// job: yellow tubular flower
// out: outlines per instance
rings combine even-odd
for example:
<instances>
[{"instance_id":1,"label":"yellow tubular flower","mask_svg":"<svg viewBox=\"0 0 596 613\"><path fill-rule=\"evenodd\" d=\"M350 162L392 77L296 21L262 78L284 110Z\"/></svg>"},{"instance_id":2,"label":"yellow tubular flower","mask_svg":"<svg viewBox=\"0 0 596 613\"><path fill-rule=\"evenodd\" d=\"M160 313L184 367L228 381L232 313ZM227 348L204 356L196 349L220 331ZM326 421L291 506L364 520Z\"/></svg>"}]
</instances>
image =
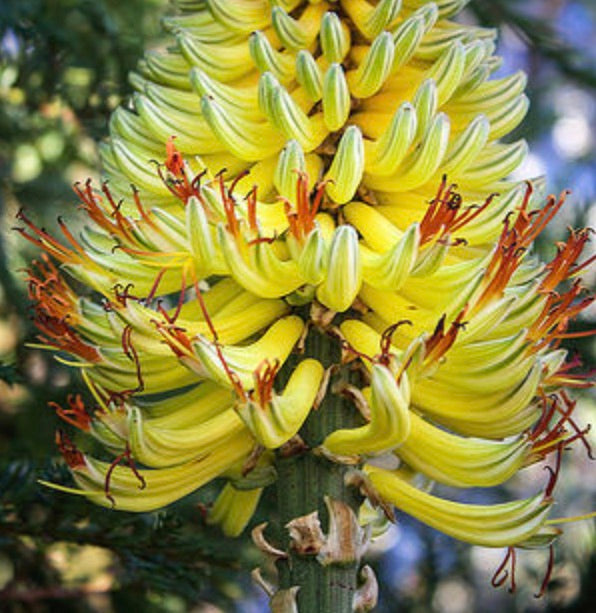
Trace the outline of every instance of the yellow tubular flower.
<instances>
[{"instance_id":1,"label":"yellow tubular flower","mask_svg":"<svg viewBox=\"0 0 596 613\"><path fill-rule=\"evenodd\" d=\"M578 279L587 230L572 231L549 263L541 263L532 251L533 242L563 205L564 196L540 203L534 192L541 185L508 180L526 155L526 143L500 141L521 122L528 108L523 74L491 78L498 65L493 31L451 20L467 0L312 0L177 1L179 13L164 21L174 40L166 53L148 53L130 78L135 91L130 108L117 109L110 122L110 140L101 147L107 184L74 186L89 222L77 237L61 222L62 240L57 240L20 213L21 233L45 252L27 274L41 345L62 352L62 360L80 369L97 405L89 412L79 396L57 411L67 421L93 436L115 456L112 464L82 455L63 434L58 440L80 492L96 503L141 512L167 505L218 477L228 479L208 518L234 536L249 523L263 489L293 452L357 469L371 504L392 505L461 540L488 546L548 546L557 532L546 524L558 467L544 490L531 498L489 506L450 502L419 489L414 473L456 488L499 486L528 464L560 456L568 443L585 435L572 416L575 403L563 388L588 386L559 345L571 320L592 302ZM315 437L307 424L337 402L350 420ZM321 334L337 358L333 361L311 349ZM396 470L377 467L386 454ZM80 298L74 289L83 284L92 290Z\"/></svg>"},{"instance_id":2,"label":"yellow tubular flower","mask_svg":"<svg viewBox=\"0 0 596 613\"><path fill-rule=\"evenodd\" d=\"M223 532L228 536L234 537L240 535L252 517L258 504L262 492L262 488L258 488L246 490L240 490L236 488L231 484L227 483L222 490L210 511L208 518L208 523L220 525Z\"/></svg>"}]
</instances>

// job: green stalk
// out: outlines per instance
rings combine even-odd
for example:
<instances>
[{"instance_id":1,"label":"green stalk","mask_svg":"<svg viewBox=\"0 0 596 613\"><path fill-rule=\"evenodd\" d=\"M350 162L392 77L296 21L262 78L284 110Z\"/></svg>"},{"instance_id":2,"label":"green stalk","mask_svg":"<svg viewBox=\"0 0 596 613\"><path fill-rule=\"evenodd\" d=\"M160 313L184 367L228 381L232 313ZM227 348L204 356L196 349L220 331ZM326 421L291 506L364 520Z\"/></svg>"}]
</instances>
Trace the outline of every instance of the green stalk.
<instances>
[{"instance_id":1,"label":"green stalk","mask_svg":"<svg viewBox=\"0 0 596 613\"><path fill-rule=\"evenodd\" d=\"M296 598L299 613L345 613L353 611L353 602L358 580L359 560L322 565L314 554L300 555L291 547L288 531L283 527L292 520L318 510L323 533L327 535L329 528L329 514L324 501L325 496L347 504L357 516L362 497L356 489L345 485L344 476L351 467L330 461L326 458L313 453L312 449L321 444L327 434L337 429L361 425L362 419L353 405L341 395L332 393L333 384L343 378L346 382L351 376L345 366L331 380L324 398L318 410L312 411L299 434L307 446L307 450L285 458L280 452L276 465L278 473L277 490L281 542L283 549L289 553L289 557L278 562L280 591L295 586L301 586ZM340 363L340 349L338 340L312 328L306 341L305 357L317 358L325 367Z\"/></svg>"}]
</instances>

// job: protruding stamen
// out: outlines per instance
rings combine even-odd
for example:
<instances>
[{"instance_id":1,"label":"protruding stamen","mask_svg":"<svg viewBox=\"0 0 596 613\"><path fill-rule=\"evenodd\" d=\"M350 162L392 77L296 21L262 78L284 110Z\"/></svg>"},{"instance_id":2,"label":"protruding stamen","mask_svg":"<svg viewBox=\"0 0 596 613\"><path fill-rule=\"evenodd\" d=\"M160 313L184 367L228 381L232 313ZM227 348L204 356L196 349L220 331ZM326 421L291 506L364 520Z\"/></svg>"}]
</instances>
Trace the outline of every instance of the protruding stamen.
<instances>
[{"instance_id":1,"label":"protruding stamen","mask_svg":"<svg viewBox=\"0 0 596 613\"><path fill-rule=\"evenodd\" d=\"M179 292L178 300L175 312L171 317L163 307L160 300L158 302L157 311L164 317L169 324L174 324L178 318L185 301L187 285L187 280L186 269L183 269L181 277L181 288Z\"/></svg>"},{"instance_id":2,"label":"protruding stamen","mask_svg":"<svg viewBox=\"0 0 596 613\"><path fill-rule=\"evenodd\" d=\"M542 209L527 212L527 209L532 191L532 185L528 181L528 187L522 204L513 223L511 223L511 213L505 218L503 230L492 258L487 268L485 277L487 280L482 293L476 304L476 308L481 308L491 297L500 297L504 291L527 251L535 239L552 219L563 205L567 192L563 192L558 199L551 195ZM545 288L552 284L554 277L552 277Z\"/></svg>"},{"instance_id":3,"label":"protruding stamen","mask_svg":"<svg viewBox=\"0 0 596 613\"><path fill-rule=\"evenodd\" d=\"M570 321L582 311L592 304L595 296L587 296L581 300L577 300L584 290L577 279L568 291L561 295L553 291L550 292L542 311L528 331L528 339L534 343L533 348L536 351L549 344L556 346L561 339L567 337L566 329ZM584 332L570 334L584 335Z\"/></svg>"},{"instance_id":4,"label":"protruding stamen","mask_svg":"<svg viewBox=\"0 0 596 613\"><path fill-rule=\"evenodd\" d=\"M551 543L549 546L549 557L547 565L547 569L540 588L539 592L533 595L536 598L541 598L545 593L551 578L552 572L554 565L554 548Z\"/></svg>"},{"instance_id":5,"label":"protruding stamen","mask_svg":"<svg viewBox=\"0 0 596 613\"><path fill-rule=\"evenodd\" d=\"M307 173L303 171L295 170L298 177L296 187L296 207L295 211L288 200L283 199L285 203L285 211L291 232L296 239L300 241L304 240L314 228L314 221L322 203L326 186L329 181L323 181L316 185L314 196L311 203L309 186Z\"/></svg>"},{"instance_id":6,"label":"protruding stamen","mask_svg":"<svg viewBox=\"0 0 596 613\"><path fill-rule=\"evenodd\" d=\"M61 430L56 430L55 441L62 456L69 467L74 469L86 466L86 463L83 455L67 435Z\"/></svg>"},{"instance_id":7,"label":"protruding stamen","mask_svg":"<svg viewBox=\"0 0 596 613\"><path fill-rule=\"evenodd\" d=\"M144 390L144 384L139 356L132 342L132 327L128 324L123 331L121 341L122 347L126 356L135 364L136 373L138 382L138 387L131 391L140 392Z\"/></svg>"},{"instance_id":8,"label":"protruding stamen","mask_svg":"<svg viewBox=\"0 0 596 613\"><path fill-rule=\"evenodd\" d=\"M193 277L193 284L195 292L201 311L213 338L213 345L224 370L232 386L238 397L245 400L247 395L238 376L230 367L226 360L220 345L218 335L208 311L197 279Z\"/></svg>"},{"instance_id":9,"label":"protruding stamen","mask_svg":"<svg viewBox=\"0 0 596 613\"><path fill-rule=\"evenodd\" d=\"M491 584L496 588L502 586L510 576L510 586L507 590L511 593L515 592L516 588L515 575L516 553L514 547L508 547L506 554L504 559L495 572L491 580ZM510 572L505 568L508 563L510 563L511 568Z\"/></svg>"},{"instance_id":10,"label":"protruding stamen","mask_svg":"<svg viewBox=\"0 0 596 613\"><path fill-rule=\"evenodd\" d=\"M196 196L202 203L203 201L200 192L200 180L207 170L202 171L190 180L188 176L187 168L184 158L174 145L174 135L166 142L166 154L165 167L169 173L168 176L164 175L161 165L155 161L158 175L168 190L185 204L191 196Z\"/></svg>"},{"instance_id":11,"label":"protruding stamen","mask_svg":"<svg viewBox=\"0 0 596 613\"><path fill-rule=\"evenodd\" d=\"M545 468L550 474L549 480L545 489L545 498L549 498L551 497L557 482L560 471L562 458L563 447L560 443L557 447L555 463L555 467L546 466Z\"/></svg>"},{"instance_id":12,"label":"protruding stamen","mask_svg":"<svg viewBox=\"0 0 596 613\"><path fill-rule=\"evenodd\" d=\"M168 269L166 268L162 268L157 275L155 280L145 300L145 305L150 305L153 301L156 295L159 286L164 276Z\"/></svg>"},{"instance_id":13,"label":"protruding stamen","mask_svg":"<svg viewBox=\"0 0 596 613\"><path fill-rule=\"evenodd\" d=\"M117 302L125 308L128 300L139 301L140 298L131 294L130 290L134 288L134 283L129 283L125 286L117 282L113 287L114 292L114 296Z\"/></svg>"},{"instance_id":14,"label":"protruding stamen","mask_svg":"<svg viewBox=\"0 0 596 613\"><path fill-rule=\"evenodd\" d=\"M235 201L232 195L231 189L226 190L223 175L226 170L223 170L218 173L217 178L219 183L220 195L224 209L227 221L226 229L237 239L240 235L240 224L235 212Z\"/></svg>"},{"instance_id":15,"label":"protruding stamen","mask_svg":"<svg viewBox=\"0 0 596 613\"><path fill-rule=\"evenodd\" d=\"M258 405L264 408L272 399L274 391L273 387L275 378L278 373L281 366L280 362L276 359L272 364L267 360L262 361L253 374L255 385L255 389L250 393L251 398L255 399Z\"/></svg>"},{"instance_id":16,"label":"protruding stamen","mask_svg":"<svg viewBox=\"0 0 596 613\"><path fill-rule=\"evenodd\" d=\"M68 423L84 431L88 431L89 429L92 418L86 410L85 405L80 394L73 395L69 394L67 397L68 409L64 409L57 403L52 401L47 404L55 410L56 414Z\"/></svg>"},{"instance_id":17,"label":"protruding stamen","mask_svg":"<svg viewBox=\"0 0 596 613\"><path fill-rule=\"evenodd\" d=\"M404 319L393 324L383 331L380 342L380 354L374 357L379 363L385 366L390 366L392 355L390 351L393 335L400 326L405 325L412 325L412 321Z\"/></svg>"},{"instance_id":18,"label":"protruding stamen","mask_svg":"<svg viewBox=\"0 0 596 613\"><path fill-rule=\"evenodd\" d=\"M33 234L29 234L25 228L13 228L17 231L27 240L47 252L61 262L81 262L83 258L83 251L72 235L68 233L72 240L71 244L75 245L75 251L68 248L63 245L48 233L45 229L37 227L26 215L22 209L16 215L17 219L25 224ZM65 226L63 221L59 220L62 231L65 232Z\"/></svg>"},{"instance_id":19,"label":"protruding stamen","mask_svg":"<svg viewBox=\"0 0 596 613\"><path fill-rule=\"evenodd\" d=\"M257 187L255 184L246 197L247 203L247 214L249 227L252 231L256 233L258 232L257 213Z\"/></svg>"},{"instance_id":20,"label":"protruding stamen","mask_svg":"<svg viewBox=\"0 0 596 613\"><path fill-rule=\"evenodd\" d=\"M466 306L452 323L448 331L445 334L444 329L446 315L443 315L439 321L432 335L425 341L425 362L432 363L438 361L451 347L456 339L460 329L465 328L465 323L463 320L467 310Z\"/></svg>"},{"instance_id":21,"label":"protruding stamen","mask_svg":"<svg viewBox=\"0 0 596 613\"><path fill-rule=\"evenodd\" d=\"M577 231L569 229L569 236L566 242L557 243L557 254L545 267L548 272L547 276L542 280L540 288L542 291L547 292L554 290L558 284L566 279L570 276L576 276L580 270L587 268L590 264L596 260L596 254L580 264L576 263L589 239L591 231L588 227Z\"/></svg>"},{"instance_id":22,"label":"protruding stamen","mask_svg":"<svg viewBox=\"0 0 596 613\"><path fill-rule=\"evenodd\" d=\"M106 472L104 484L104 492L106 497L115 508L116 502L114 498L110 493L110 483L112 475L115 469L120 463L122 460L126 460L126 463L134 475L140 482L139 489L143 490L146 486L146 482L143 476L139 473L131 453L129 446L127 444L124 452L118 455L111 463L107 471Z\"/></svg>"},{"instance_id":23,"label":"protruding stamen","mask_svg":"<svg viewBox=\"0 0 596 613\"><path fill-rule=\"evenodd\" d=\"M463 201L461 195L455 191L458 185L454 184L447 185L447 178L444 174L436 195L432 200L420 224L420 246L436 238L440 240L445 236L459 230L481 214L491 203L498 194L490 194L482 205L474 205L467 207L460 213ZM463 239L457 239L456 244L466 243Z\"/></svg>"}]
</instances>

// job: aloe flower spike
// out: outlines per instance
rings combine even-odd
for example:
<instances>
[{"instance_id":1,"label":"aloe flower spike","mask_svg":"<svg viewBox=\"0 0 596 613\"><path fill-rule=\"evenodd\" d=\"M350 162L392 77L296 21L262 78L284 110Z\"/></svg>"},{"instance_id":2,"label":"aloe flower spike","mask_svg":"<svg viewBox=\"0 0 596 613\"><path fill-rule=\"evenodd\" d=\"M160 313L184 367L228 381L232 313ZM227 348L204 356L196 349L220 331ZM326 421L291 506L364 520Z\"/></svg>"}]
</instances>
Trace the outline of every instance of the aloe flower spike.
<instances>
[{"instance_id":1,"label":"aloe flower spike","mask_svg":"<svg viewBox=\"0 0 596 613\"><path fill-rule=\"evenodd\" d=\"M541 201L539 181L518 183L508 178L525 158L526 142L500 140L520 124L528 108L523 74L495 78L494 31L451 20L466 2L416 0L239 2L177 0L179 13L165 22L174 40L166 52L147 54L131 77L135 92L130 108L115 111L102 155L105 182L96 190L90 182L74 185L87 222L77 235L61 220L57 239L20 212L21 234L43 252L26 274L41 346L60 354L59 359L78 369L89 389L88 398L70 397L67 408L51 404L61 418L102 445L113 460L102 461L80 451L64 432L56 438L75 485L47 484L116 510L147 511L164 507L218 478L223 484L217 499L207 501L208 522L235 536L245 529L270 485L276 488L280 514L272 537L264 526L254 532L259 547L277 558L277 588L255 574L267 588L272 610L336 612L373 609L377 582L362 558L384 515L392 519L394 507L455 538L508 552L492 583L515 585L516 554L522 548L549 548L542 594L550 577L559 521L550 517L565 450L577 440L594 457L569 390L591 385L560 343L585 334L568 331L570 323L594 301L579 278L594 260L581 256L590 232L573 229L546 264L532 251L535 240L564 205L566 194ZM525 497L486 505L457 502L432 492L433 481L458 489L499 487L528 465L543 462L549 471L543 486Z\"/></svg>"}]
</instances>

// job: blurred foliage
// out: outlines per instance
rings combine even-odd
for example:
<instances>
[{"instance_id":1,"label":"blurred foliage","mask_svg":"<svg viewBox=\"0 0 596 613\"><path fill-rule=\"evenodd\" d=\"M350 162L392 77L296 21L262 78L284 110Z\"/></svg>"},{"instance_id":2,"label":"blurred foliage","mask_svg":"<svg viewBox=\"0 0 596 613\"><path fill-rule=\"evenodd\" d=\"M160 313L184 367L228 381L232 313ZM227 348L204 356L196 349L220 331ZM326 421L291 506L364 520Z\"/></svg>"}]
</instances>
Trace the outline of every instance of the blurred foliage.
<instances>
[{"instance_id":1,"label":"blurred foliage","mask_svg":"<svg viewBox=\"0 0 596 613\"><path fill-rule=\"evenodd\" d=\"M554 22L546 16L541 18L535 14L527 13L528 3L523 3L518 0L475 0L471 5L471 9L478 18L481 24L492 27L506 25L512 28L521 39L540 56L553 62L561 74L575 81L581 85L596 89L596 58L587 57L585 51L563 41L557 30ZM550 2L554 10L560 7L561 2ZM593 2L586 2L586 7L591 6L594 11Z\"/></svg>"},{"instance_id":2,"label":"blurred foliage","mask_svg":"<svg viewBox=\"0 0 596 613\"><path fill-rule=\"evenodd\" d=\"M128 90L127 76L148 44L160 33L159 16L164 12L164 0L128 0L124 3L113 0L3 0L0 4L0 160L0 213L6 225L11 201L35 211L35 217L46 223L64 203L73 200L70 184L97 172L98 160L95 142L106 135L109 112L121 103ZM7 308L23 302L9 272L5 235L0 246L0 279L11 304L2 306Z\"/></svg>"},{"instance_id":3,"label":"blurred foliage","mask_svg":"<svg viewBox=\"0 0 596 613\"><path fill-rule=\"evenodd\" d=\"M93 507L82 498L58 493L38 485L38 479L68 484L68 473L56 459L52 433L60 425L53 411L46 408L48 400L63 402L67 392L76 392L81 382L73 381L71 372L43 352L23 346L36 338L29 325L23 275L15 274L33 255L33 249L9 231L18 207L26 207L38 223L51 227L58 213L76 217L71 183L98 175L97 141L105 137L110 111L125 100L129 90L126 77L146 48L160 44L160 16L170 9L165 0L0 0L0 223L0 395L0 610L10 612L83 611L207 611L200 603L213 602L228 612L247 592L246 570L258 562L246 539L231 541L205 526L197 502L209 503L215 492L209 489L159 514L126 514ZM523 126L524 135L538 141L557 119L552 103L552 91L570 85L592 93L596 85L595 61L584 50L561 38L556 27L557 12L566 1L472 0L467 16L489 26L506 26L528 44L532 113ZM478 578L467 547L444 541L425 527L405 518L399 523L402 535L415 540L416 559L397 558L395 548L376 561L384 600L378 611L444 611L439 597L457 579L461 595L484 585L485 591L474 602L486 610L546 610L545 602L532 609L501 592L486 602L486 577ZM566 563L582 571L573 597L550 600L550 611L587 611L595 557L589 551L581 561L568 554ZM403 576L396 584L388 570L393 563ZM556 580L552 594L566 587L564 579ZM594 11L593 0L573 2ZM240 610L249 611L254 604L244 600ZM571 222L579 226L582 208ZM450 611L457 611L453 596ZM588 161L593 166L593 146ZM567 179L567 169L558 170Z\"/></svg>"},{"instance_id":4,"label":"blurred foliage","mask_svg":"<svg viewBox=\"0 0 596 613\"><path fill-rule=\"evenodd\" d=\"M151 514L132 514L92 507L81 497L57 493L36 483L38 479L59 483L69 482L69 473L65 467L48 461L38 464L25 461L15 461L5 465L0 473L0 491L2 495L2 506L0 510L0 550L8 557L3 566L10 564L12 577L0 592L0 602L4 601L3 611L19 610L19 605L50 599L62 611L86 610L79 601L94 592L105 593L116 610L125 610L123 605L133 603L136 611L162 611L163 594L173 594L184 611L190 603L196 603L202 594L209 593L215 601L225 602L226 597L238 596L237 569L246 570L247 559L243 559L244 542L227 542L223 537L213 538L213 530L202 521L200 507L188 504L163 512ZM89 569L64 566L60 559L81 557L90 552ZM100 581L88 571L100 572L102 559L109 574Z\"/></svg>"}]
</instances>

